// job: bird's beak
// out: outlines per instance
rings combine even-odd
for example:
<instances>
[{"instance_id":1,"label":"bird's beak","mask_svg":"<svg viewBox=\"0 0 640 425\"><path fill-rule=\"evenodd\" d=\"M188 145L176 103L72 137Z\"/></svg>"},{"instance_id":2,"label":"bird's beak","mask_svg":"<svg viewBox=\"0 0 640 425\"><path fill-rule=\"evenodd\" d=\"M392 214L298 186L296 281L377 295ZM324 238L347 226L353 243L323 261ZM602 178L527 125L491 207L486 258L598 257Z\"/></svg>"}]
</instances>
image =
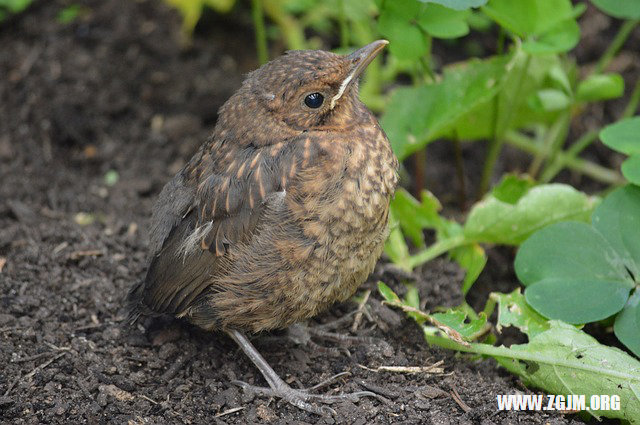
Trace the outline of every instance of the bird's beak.
<instances>
[{"instance_id":1,"label":"bird's beak","mask_svg":"<svg viewBox=\"0 0 640 425\"><path fill-rule=\"evenodd\" d=\"M361 48L346 56L345 59L350 63L351 68L345 79L343 81L338 92L331 100L330 108L333 109L336 103L344 93L349 85L356 81L365 69L389 42L386 40L377 40Z\"/></svg>"}]
</instances>

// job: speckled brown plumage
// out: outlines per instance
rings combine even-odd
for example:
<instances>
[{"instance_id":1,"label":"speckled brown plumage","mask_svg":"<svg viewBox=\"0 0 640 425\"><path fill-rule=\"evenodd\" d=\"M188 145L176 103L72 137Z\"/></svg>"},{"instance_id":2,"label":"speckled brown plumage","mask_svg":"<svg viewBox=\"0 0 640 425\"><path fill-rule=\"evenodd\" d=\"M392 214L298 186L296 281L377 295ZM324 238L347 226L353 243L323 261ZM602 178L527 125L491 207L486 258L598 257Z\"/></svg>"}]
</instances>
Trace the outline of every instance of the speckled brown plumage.
<instances>
[{"instance_id":1,"label":"speckled brown plumage","mask_svg":"<svg viewBox=\"0 0 640 425\"><path fill-rule=\"evenodd\" d=\"M323 51L298 51L290 52L249 74L242 86L221 109L214 133L184 168L164 188L154 209L151 230L151 262L145 281L133 288L129 297L132 314L166 313L182 317L203 328L257 332L284 327L312 316L335 302L347 299L369 275L382 251L387 234L388 206L397 182L397 163L388 140L374 117L358 98L357 81L359 74L386 42L377 42L347 57ZM324 95L323 105L316 109L305 106L304 99L310 92Z\"/></svg>"}]
</instances>

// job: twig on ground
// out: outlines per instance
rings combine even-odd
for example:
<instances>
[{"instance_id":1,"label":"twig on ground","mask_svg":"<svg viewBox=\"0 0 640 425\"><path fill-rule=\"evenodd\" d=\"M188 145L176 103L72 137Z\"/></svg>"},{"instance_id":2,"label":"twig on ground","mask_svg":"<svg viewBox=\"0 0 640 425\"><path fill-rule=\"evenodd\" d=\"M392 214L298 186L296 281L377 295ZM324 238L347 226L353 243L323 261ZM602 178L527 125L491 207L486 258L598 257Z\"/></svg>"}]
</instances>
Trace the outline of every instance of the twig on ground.
<instances>
[{"instance_id":1,"label":"twig on ground","mask_svg":"<svg viewBox=\"0 0 640 425\"><path fill-rule=\"evenodd\" d=\"M355 314L353 323L350 329L354 333L358 328L362 320L363 314L365 307L366 303L367 303L371 293L371 290L367 290L358 306L358 308Z\"/></svg>"},{"instance_id":2,"label":"twig on ground","mask_svg":"<svg viewBox=\"0 0 640 425\"><path fill-rule=\"evenodd\" d=\"M467 404L463 402L455 387L451 387L451 389L450 394L452 398L459 406L462 410L466 413L470 412L473 409L467 405Z\"/></svg>"},{"instance_id":3,"label":"twig on ground","mask_svg":"<svg viewBox=\"0 0 640 425\"><path fill-rule=\"evenodd\" d=\"M429 366L379 366L375 368L370 368L364 365L358 364L358 366L364 369L375 372L409 373L410 374L424 373L435 374L444 374L444 368L440 366L445 362L441 360Z\"/></svg>"},{"instance_id":4,"label":"twig on ground","mask_svg":"<svg viewBox=\"0 0 640 425\"><path fill-rule=\"evenodd\" d=\"M215 415L216 418L231 414L237 412L246 408L246 407L242 406L244 407L238 407L229 409L219 413Z\"/></svg>"}]
</instances>

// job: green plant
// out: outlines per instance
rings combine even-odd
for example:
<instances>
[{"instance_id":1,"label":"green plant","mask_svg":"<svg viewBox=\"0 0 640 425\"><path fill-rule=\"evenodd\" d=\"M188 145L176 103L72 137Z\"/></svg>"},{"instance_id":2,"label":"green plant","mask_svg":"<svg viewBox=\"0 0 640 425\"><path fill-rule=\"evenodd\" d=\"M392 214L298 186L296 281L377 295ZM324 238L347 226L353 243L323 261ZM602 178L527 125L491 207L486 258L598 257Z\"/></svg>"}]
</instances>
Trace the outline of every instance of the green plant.
<instances>
[{"instance_id":1,"label":"green plant","mask_svg":"<svg viewBox=\"0 0 640 425\"><path fill-rule=\"evenodd\" d=\"M603 345L589 335L575 327L559 321L548 321L529 306L520 291L516 290L510 294L492 293L483 312L477 315L467 308L462 307L441 313L429 314L418 309L419 301L416 289L410 287L405 298L401 300L386 284L378 283L379 290L389 305L402 309L419 324L427 341L432 344L462 352L491 357L508 370L521 378L527 385L542 388L553 394L568 394L585 395L585 407L589 407L589 401L592 395L613 394L620 396L620 410L599 410L592 408L585 411L592 416L624 419L633 424L640 423L640 362L621 350ZM491 328L486 319L495 311L497 305L498 311L495 327L499 330L504 327L514 326L528 337L528 343L508 346L494 346L492 335L487 336L487 329Z\"/></svg>"},{"instance_id":2,"label":"green plant","mask_svg":"<svg viewBox=\"0 0 640 425\"><path fill-rule=\"evenodd\" d=\"M18 14L26 10L33 1L34 0L0 0L0 21L6 19L9 15L13 15Z\"/></svg>"},{"instance_id":3,"label":"green plant","mask_svg":"<svg viewBox=\"0 0 640 425\"><path fill-rule=\"evenodd\" d=\"M525 296L528 303L541 314L549 318L562 320L568 323L579 324L598 321L617 314L614 329L617 336L630 350L640 357L640 293L637 289L640 285L640 187L630 185L619 189L608 195L593 213L591 225L569 221L548 226L536 232L522 244L515 261L515 269L519 279L526 287Z\"/></svg>"}]
</instances>

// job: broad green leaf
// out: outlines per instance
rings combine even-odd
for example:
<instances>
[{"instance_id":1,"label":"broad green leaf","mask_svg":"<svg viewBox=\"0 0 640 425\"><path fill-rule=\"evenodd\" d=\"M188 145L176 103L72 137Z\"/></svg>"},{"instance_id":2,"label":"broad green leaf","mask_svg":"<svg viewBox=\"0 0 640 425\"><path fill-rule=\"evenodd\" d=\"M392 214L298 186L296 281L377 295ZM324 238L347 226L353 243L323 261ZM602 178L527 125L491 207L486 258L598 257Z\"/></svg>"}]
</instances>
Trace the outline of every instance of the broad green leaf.
<instances>
[{"instance_id":1,"label":"broad green leaf","mask_svg":"<svg viewBox=\"0 0 640 425\"><path fill-rule=\"evenodd\" d=\"M476 8L482 6L487 3L487 0L420 0L421 2L428 3L432 3L439 4L448 8L456 10L464 10L472 8Z\"/></svg>"},{"instance_id":2,"label":"broad green leaf","mask_svg":"<svg viewBox=\"0 0 640 425\"><path fill-rule=\"evenodd\" d=\"M602 74L592 75L579 83L576 94L576 99L579 101L589 102L617 98L624 94L624 81L620 75L615 73L611 73L609 74Z\"/></svg>"},{"instance_id":3,"label":"broad green leaf","mask_svg":"<svg viewBox=\"0 0 640 425\"><path fill-rule=\"evenodd\" d=\"M600 206L594 211L592 219L593 227L603 235L611 245L617 254L616 259L608 258L617 267L621 269L623 274L628 277L627 271L633 275L636 283L640 285L640 186L628 185L616 190L607 196Z\"/></svg>"},{"instance_id":4,"label":"broad green leaf","mask_svg":"<svg viewBox=\"0 0 640 425\"><path fill-rule=\"evenodd\" d=\"M528 100L534 93L548 85L548 81L554 84L550 75L552 69L561 65L558 55L529 55L519 50L514 53L500 78L498 99L492 98L478 104L464 116L457 120L454 132L461 140L479 140L493 137L495 132L503 132L507 130L528 127L538 124L550 125L557 117L557 112L550 113L531 107Z\"/></svg>"},{"instance_id":5,"label":"broad green leaf","mask_svg":"<svg viewBox=\"0 0 640 425\"><path fill-rule=\"evenodd\" d=\"M591 0L598 8L611 16L622 19L640 19L640 0Z\"/></svg>"},{"instance_id":6,"label":"broad green leaf","mask_svg":"<svg viewBox=\"0 0 640 425\"><path fill-rule=\"evenodd\" d=\"M444 39L461 37L469 33L469 29L466 20L470 13L468 10L461 11L455 10L436 4L427 4L418 16L417 21L421 28L430 35L436 38L442 38Z\"/></svg>"},{"instance_id":7,"label":"broad green leaf","mask_svg":"<svg viewBox=\"0 0 640 425\"><path fill-rule=\"evenodd\" d=\"M535 187L530 190L514 204L501 201L491 194L487 196L473 207L464 226L464 234L467 240L489 243L496 243L512 245L519 245L533 232L551 223L567 220L588 220L595 203L595 199L591 198L567 185L559 184L550 184Z\"/></svg>"},{"instance_id":8,"label":"broad green leaf","mask_svg":"<svg viewBox=\"0 0 640 425\"><path fill-rule=\"evenodd\" d=\"M585 395L587 407L592 395L619 395L621 410L590 410L589 413L597 417L602 416L627 420L634 425L640 422L640 363L622 350L600 344L597 340L572 326L556 321L551 321L551 328L531 338L529 344L513 345L508 350L503 347L475 348L482 344L473 344L470 352L492 352L499 363L512 372L520 376L526 384L543 389L549 394L572 394ZM497 356L499 352L505 352L505 357Z\"/></svg>"},{"instance_id":9,"label":"broad green leaf","mask_svg":"<svg viewBox=\"0 0 640 425\"><path fill-rule=\"evenodd\" d=\"M605 237L588 224L571 221L552 224L535 233L522 244L517 254L514 266L517 276L526 287L545 280L555 279L559 281L566 280L592 280L596 278L607 282L611 281L623 283L630 289L634 286L625 270L621 260Z\"/></svg>"},{"instance_id":10,"label":"broad green leaf","mask_svg":"<svg viewBox=\"0 0 640 425\"><path fill-rule=\"evenodd\" d=\"M483 8L484 12L506 29L521 37L538 36L553 28L561 22L575 17L575 13L571 4L570 0L490 0Z\"/></svg>"},{"instance_id":11,"label":"broad green leaf","mask_svg":"<svg viewBox=\"0 0 640 425\"><path fill-rule=\"evenodd\" d=\"M640 290L636 289L634 293L629 299L622 311L617 317L614 326L614 331L619 340L637 356L640 357Z\"/></svg>"},{"instance_id":12,"label":"broad green leaf","mask_svg":"<svg viewBox=\"0 0 640 425\"><path fill-rule=\"evenodd\" d=\"M486 331L487 323L487 318L484 313L480 313L477 319L469 318L466 312L460 309L450 309L443 313L435 313L428 315L439 324L453 330L462 336L463 339L467 341L472 341L476 339Z\"/></svg>"},{"instance_id":13,"label":"broad green leaf","mask_svg":"<svg viewBox=\"0 0 640 425\"><path fill-rule=\"evenodd\" d=\"M524 195L535 185L535 181L528 176L520 176L513 174L506 174L502 179L499 184L494 187L491 193L498 200L513 205L517 203L523 195Z\"/></svg>"},{"instance_id":14,"label":"broad green leaf","mask_svg":"<svg viewBox=\"0 0 640 425\"><path fill-rule=\"evenodd\" d=\"M534 94L530 99L530 106L535 109L546 111L557 111L567 109L571 104L571 100L567 94L560 90L548 88L550 89L543 89Z\"/></svg>"},{"instance_id":15,"label":"broad green leaf","mask_svg":"<svg viewBox=\"0 0 640 425\"><path fill-rule=\"evenodd\" d=\"M383 3L378 22L378 31L390 41L388 48L392 55L400 59L412 60L416 60L426 54L428 46L424 35L416 22L418 15L425 5L414 0L396 0L392 1L387 1Z\"/></svg>"},{"instance_id":16,"label":"broad green leaf","mask_svg":"<svg viewBox=\"0 0 640 425\"><path fill-rule=\"evenodd\" d=\"M491 293L490 298L498 302L498 315L496 327L500 333L503 327L514 326L524 333L530 338L534 337L540 333L549 329L550 326L548 320L542 316L528 305L519 287L509 294L497 293Z\"/></svg>"},{"instance_id":17,"label":"broad green leaf","mask_svg":"<svg viewBox=\"0 0 640 425\"><path fill-rule=\"evenodd\" d=\"M636 154L640 154L640 116L636 116L634 117L628 118L607 126L601 131L599 136L603 143L612 149L629 155Z\"/></svg>"},{"instance_id":18,"label":"broad green leaf","mask_svg":"<svg viewBox=\"0 0 640 425\"><path fill-rule=\"evenodd\" d=\"M534 36L523 42L522 49L526 52L533 54L546 54L566 52L574 48L577 44L580 38L580 29L574 17L558 23L553 27L548 29L543 33L537 36Z\"/></svg>"},{"instance_id":19,"label":"broad green leaf","mask_svg":"<svg viewBox=\"0 0 640 425\"><path fill-rule=\"evenodd\" d=\"M425 55L427 51L427 43L421 30L415 25L405 20L400 16L395 14L387 13L381 15L378 21L378 29L380 33L390 41L388 49L395 56L400 59L415 60Z\"/></svg>"},{"instance_id":20,"label":"broad green leaf","mask_svg":"<svg viewBox=\"0 0 640 425\"><path fill-rule=\"evenodd\" d=\"M609 280L598 278L576 278L572 279L565 277L560 278L547 278L534 283L525 290L526 301L545 317L562 320L572 324L582 324L604 319L617 313L623 308L629 296L630 288L627 282L620 280Z\"/></svg>"},{"instance_id":21,"label":"broad green leaf","mask_svg":"<svg viewBox=\"0 0 640 425\"><path fill-rule=\"evenodd\" d=\"M629 185L610 193L593 213L591 226L583 223L571 222L556 223L537 232L523 243L516 257L515 268L517 276L527 288L525 294L528 303L539 312L552 319L560 319L570 323L585 323L603 319L620 311L626 303L630 292L640 281L640 187Z\"/></svg>"},{"instance_id":22,"label":"broad green leaf","mask_svg":"<svg viewBox=\"0 0 640 425\"><path fill-rule=\"evenodd\" d=\"M382 125L391 141L394 151L401 161L412 153L422 148L429 142L447 133L457 122L477 105L493 98L500 88L500 83L507 64L508 57L497 57L486 60L472 60L460 66L446 68L442 81L435 84L400 88L394 91L381 121Z\"/></svg>"},{"instance_id":23,"label":"broad green leaf","mask_svg":"<svg viewBox=\"0 0 640 425\"><path fill-rule=\"evenodd\" d=\"M640 185L640 153L632 155L622 163L621 169L622 173L627 180L632 183L636 185Z\"/></svg>"}]
</instances>

